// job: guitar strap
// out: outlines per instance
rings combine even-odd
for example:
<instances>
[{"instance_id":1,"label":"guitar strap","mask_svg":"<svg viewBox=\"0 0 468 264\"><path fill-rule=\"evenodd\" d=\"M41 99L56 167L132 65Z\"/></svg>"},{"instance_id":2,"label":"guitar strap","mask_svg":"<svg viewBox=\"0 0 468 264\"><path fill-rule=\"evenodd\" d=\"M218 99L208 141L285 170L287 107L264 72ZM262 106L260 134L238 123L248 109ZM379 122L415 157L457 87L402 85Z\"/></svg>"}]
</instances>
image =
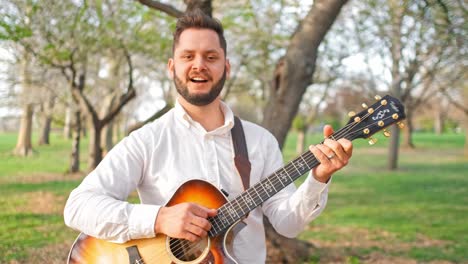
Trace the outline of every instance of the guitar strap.
<instances>
[{"instance_id":1,"label":"guitar strap","mask_svg":"<svg viewBox=\"0 0 468 264\"><path fill-rule=\"evenodd\" d=\"M249 187L251 167L251 164L249 160L247 148L244 131L242 126L241 121L237 116L234 116L234 126L231 131L235 155L234 159L235 165L241 177L244 189L246 191Z\"/></svg>"}]
</instances>

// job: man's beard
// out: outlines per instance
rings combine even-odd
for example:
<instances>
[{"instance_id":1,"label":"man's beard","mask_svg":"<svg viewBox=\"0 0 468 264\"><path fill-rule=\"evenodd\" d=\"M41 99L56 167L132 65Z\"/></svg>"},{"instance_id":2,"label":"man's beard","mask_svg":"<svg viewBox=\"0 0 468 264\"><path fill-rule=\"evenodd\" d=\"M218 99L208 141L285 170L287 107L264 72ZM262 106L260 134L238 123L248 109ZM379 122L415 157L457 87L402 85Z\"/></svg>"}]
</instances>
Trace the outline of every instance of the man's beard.
<instances>
[{"instance_id":1,"label":"man's beard","mask_svg":"<svg viewBox=\"0 0 468 264\"><path fill-rule=\"evenodd\" d=\"M174 83L179 94L188 102L194 105L199 106L204 106L209 104L215 100L219 95L223 88L226 78L226 69L224 69L223 75L221 79L216 83L212 86L209 92L205 94L191 94L188 89L187 84L184 84L177 76L174 69Z\"/></svg>"}]
</instances>

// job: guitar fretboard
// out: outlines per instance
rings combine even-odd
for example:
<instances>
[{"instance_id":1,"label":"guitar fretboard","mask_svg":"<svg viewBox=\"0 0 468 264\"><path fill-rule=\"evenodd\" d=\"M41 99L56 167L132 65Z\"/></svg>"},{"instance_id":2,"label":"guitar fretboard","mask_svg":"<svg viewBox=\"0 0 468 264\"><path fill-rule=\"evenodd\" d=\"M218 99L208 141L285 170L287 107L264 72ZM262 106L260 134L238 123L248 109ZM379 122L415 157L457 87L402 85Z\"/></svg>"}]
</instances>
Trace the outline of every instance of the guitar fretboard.
<instances>
[{"instance_id":1,"label":"guitar fretboard","mask_svg":"<svg viewBox=\"0 0 468 264\"><path fill-rule=\"evenodd\" d=\"M213 237L218 235L223 232L232 225L257 207L304 174L313 168L319 165L320 163L310 151L307 151L288 163L283 167L275 172L271 175L262 180L219 208L216 216L208 219L212 223L212 227L209 232L209 236ZM341 129L332 135L330 138L337 139L345 137L345 134L338 138L338 135L343 134Z\"/></svg>"}]
</instances>

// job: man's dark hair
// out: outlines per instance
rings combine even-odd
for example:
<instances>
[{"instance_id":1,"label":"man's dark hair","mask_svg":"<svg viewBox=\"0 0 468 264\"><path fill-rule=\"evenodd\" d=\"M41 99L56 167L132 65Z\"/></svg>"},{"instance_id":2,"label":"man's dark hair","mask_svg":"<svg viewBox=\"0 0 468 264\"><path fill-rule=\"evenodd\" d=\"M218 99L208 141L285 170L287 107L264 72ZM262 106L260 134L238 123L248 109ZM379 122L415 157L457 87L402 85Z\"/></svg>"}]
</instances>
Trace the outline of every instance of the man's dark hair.
<instances>
[{"instance_id":1,"label":"man's dark hair","mask_svg":"<svg viewBox=\"0 0 468 264\"><path fill-rule=\"evenodd\" d=\"M176 28L173 37L173 45L172 49L173 53L183 31L190 28L205 29L209 29L214 31L217 33L220 43L220 45L226 55L227 46L222 25L220 21L207 15L199 9L194 10L186 13L177 20Z\"/></svg>"}]
</instances>

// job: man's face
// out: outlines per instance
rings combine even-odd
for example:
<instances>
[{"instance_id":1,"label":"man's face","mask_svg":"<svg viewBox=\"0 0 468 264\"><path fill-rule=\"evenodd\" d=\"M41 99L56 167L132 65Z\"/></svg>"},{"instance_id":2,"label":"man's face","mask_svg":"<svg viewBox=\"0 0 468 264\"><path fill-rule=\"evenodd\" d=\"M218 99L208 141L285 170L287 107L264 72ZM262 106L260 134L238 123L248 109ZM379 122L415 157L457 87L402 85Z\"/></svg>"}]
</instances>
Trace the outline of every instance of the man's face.
<instances>
[{"instance_id":1,"label":"man's face","mask_svg":"<svg viewBox=\"0 0 468 264\"><path fill-rule=\"evenodd\" d=\"M178 92L186 101L194 105L202 106L210 103L218 97L223 87L225 79L229 76L230 66L223 50L220 45L219 38L215 31L207 29L202 29L190 28L183 31L180 36L179 41L176 45L174 51L174 58L169 59L168 66L169 72L173 78Z\"/></svg>"}]
</instances>

